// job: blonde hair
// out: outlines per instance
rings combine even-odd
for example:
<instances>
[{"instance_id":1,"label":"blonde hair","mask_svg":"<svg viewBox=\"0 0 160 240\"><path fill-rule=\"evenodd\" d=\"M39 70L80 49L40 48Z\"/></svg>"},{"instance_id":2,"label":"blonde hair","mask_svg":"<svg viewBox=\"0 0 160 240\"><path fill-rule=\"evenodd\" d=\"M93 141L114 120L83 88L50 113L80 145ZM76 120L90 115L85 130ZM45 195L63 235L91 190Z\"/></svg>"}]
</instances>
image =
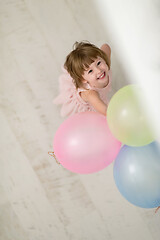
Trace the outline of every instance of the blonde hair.
<instances>
[{"instance_id":1,"label":"blonde hair","mask_svg":"<svg viewBox=\"0 0 160 240\"><path fill-rule=\"evenodd\" d=\"M94 45L88 42L83 42L85 41L81 42L75 42L74 46L73 44L73 49L74 49L66 58L66 60L64 64L65 69L66 69L73 79L73 83L75 84L76 88L82 87L83 83L82 83L84 71L88 68L89 68L90 64L94 62L97 57L101 57L105 61L109 68L110 68L110 65L109 60L106 54L100 49Z\"/></svg>"}]
</instances>

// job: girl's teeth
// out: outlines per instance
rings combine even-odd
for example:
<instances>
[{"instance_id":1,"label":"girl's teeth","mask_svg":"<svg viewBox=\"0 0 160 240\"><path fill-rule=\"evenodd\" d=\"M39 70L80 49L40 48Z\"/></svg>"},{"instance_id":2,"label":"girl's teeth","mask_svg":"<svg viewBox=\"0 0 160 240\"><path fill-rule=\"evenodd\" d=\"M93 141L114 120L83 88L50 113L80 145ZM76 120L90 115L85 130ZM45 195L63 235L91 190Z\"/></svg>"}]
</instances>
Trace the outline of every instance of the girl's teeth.
<instances>
[{"instance_id":1,"label":"girl's teeth","mask_svg":"<svg viewBox=\"0 0 160 240\"><path fill-rule=\"evenodd\" d=\"M104 77L104 72L103 74L97 79L100 79Z\"/></svg>"},{"instance_id":2,"label":"girl's teeth","mask_svg":"<svg viewBox=\"0 0 160 240\"><path fill-rule=\"evenodd\" d=\"M100 77L101 79L104 75L104 72Z\"/></svg>"}]
</instances>

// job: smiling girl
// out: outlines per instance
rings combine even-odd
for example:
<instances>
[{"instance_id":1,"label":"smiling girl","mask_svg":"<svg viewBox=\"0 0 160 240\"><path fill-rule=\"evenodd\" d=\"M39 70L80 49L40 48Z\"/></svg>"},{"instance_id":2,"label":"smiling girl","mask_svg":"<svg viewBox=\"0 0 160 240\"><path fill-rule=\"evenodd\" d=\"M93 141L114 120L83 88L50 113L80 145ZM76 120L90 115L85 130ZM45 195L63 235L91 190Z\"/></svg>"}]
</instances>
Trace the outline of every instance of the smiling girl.
<instances>
[{"instance_id":1,"label":"smiling girl","mask_svg":"<svg viewBox=\"0 0 160 240\"><path fill-rule=\"evenodd\" d=\"M99 112L104 115L106 115L107 108L108 104L107 94L110 88L111 82L111 73L110 66L111 62L110 60L111 54L111 50L108 44L103 44L100 49L94 45L88 42L76 42L74 45L74 50L67 56L64 64L63 73L59 78L60 86L60 92L58 96L54 101L55 104L61 104L61 117L69 116L79 112L91 111L95 111Z\"/></svg>"}]
</instances>

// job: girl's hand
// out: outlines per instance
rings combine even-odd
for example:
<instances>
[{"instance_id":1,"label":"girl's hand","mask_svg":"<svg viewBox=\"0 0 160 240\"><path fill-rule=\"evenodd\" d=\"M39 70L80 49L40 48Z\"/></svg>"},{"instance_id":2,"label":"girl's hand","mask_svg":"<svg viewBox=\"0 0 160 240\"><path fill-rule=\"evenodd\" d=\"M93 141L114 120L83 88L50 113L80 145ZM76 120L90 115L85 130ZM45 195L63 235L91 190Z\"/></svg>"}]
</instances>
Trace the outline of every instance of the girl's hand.
<instances>
[{"instance_id":1,"label":"girl's hand","mask_svg":"<svg viewBox=\"0 0 160 240\"><path fill-rule=\"evenodd\" d=\"M111 49L109 45L107 44L103 44L100 49L104 52L105 52L105 53L107 56L109 60L109 64L111 65Z\"/></svg>"}]
</instances>

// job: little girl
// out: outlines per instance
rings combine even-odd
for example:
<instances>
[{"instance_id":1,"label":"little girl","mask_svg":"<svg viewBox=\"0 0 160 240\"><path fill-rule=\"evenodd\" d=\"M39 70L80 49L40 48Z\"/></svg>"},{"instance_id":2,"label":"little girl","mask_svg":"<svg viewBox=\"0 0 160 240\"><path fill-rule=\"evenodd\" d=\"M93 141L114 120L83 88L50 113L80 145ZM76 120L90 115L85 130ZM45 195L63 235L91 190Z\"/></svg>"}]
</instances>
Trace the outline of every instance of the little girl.
<instances>
[{"instance_id":1,"label":"little girl","mask_svg":"<svg viewBox=\"0 0 160 240\"><path fill-rule=\"evenodd\" d=\"M111 54L111 50L108 44L103 44L100 49L94 45L88 42L76 42L74 45L74 50L67 56L64 64L63 73L59 78L60 86L60 92L58 96L53 100L54 104L61 104L61 116L64 117L72 115L79 112L92 111L96 111L106 116L107 107L108 105L107 94L110 88L111 82L111 73L110 66L111 62L110 58Z\"/></svg>"}]
</instances>

